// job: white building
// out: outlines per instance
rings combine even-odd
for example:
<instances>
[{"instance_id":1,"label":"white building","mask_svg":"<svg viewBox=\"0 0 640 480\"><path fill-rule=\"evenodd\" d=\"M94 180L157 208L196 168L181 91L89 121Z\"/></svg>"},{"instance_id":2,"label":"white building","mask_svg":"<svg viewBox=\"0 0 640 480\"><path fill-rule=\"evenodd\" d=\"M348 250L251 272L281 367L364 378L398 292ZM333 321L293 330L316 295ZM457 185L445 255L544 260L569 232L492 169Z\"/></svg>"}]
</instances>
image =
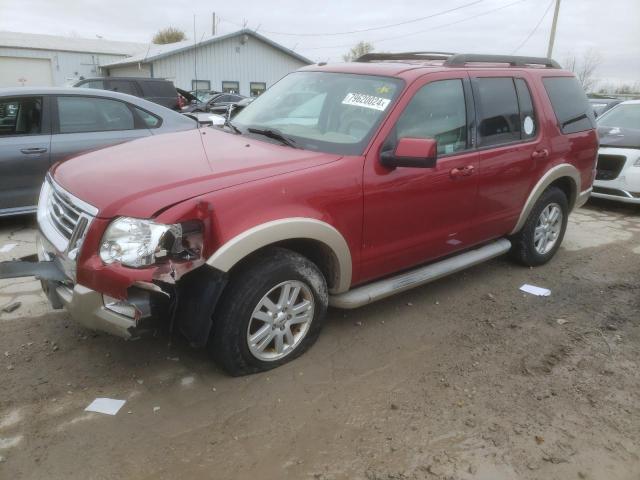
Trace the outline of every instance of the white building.
<instances>
[{"instance_id":1,"label":"white building","mask_svg":"<svg viewBox=\"0 0 640 480\"><path fill-rule=\"evenodd\" d=\"M105 76L139 76L171 79L176 87L188 90L213 90L237 93L247 96L256 96L288 73L314 62L253 31L246 29L232 33L204 38L195 45L190 40L166 45L149 45L144 50L133 56L102 65L102 71Z\"/></svg>"},{"instance_id":2,"label":"white building","mask_svg":"<svg viewBox=\"0 0 640 480\"><path fill-rule=\"evenodd\" d=\"M82 78L100 76L100 66L117 61L141 51L146 48L145 44L104 40L99 38L91 39L0 31L0 87L31 86L67 86Z\"/></svg>"}]
</instances>

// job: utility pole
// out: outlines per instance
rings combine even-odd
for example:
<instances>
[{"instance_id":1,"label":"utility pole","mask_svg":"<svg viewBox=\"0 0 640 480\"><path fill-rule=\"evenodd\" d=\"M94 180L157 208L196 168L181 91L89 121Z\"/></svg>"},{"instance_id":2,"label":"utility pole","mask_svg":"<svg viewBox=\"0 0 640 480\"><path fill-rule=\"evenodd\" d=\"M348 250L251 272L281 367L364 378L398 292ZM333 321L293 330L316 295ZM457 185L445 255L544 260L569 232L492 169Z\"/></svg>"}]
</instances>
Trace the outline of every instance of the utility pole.
<instances>
[{"instance_id":1,"label":"utility pole","mask_svg":"<svg viewBox=\"0 0 640 480\"><path fill-rule=\"evenodd\" d=\"M212 14L212 36L215 36L216 34L216 14L214 11Z\"/></svg>"},{"instance_id":2,"label":"utility pole","mask_svg":"<svg viewBox=\"0 0 640 480\"><path fill-rule=\"evenodd\" d=\"M554 44L558 17L560 5L560 0L556 0L553 20L547 52L547 58L551 58L552 56Z\"/></svg>"}]
</instances>

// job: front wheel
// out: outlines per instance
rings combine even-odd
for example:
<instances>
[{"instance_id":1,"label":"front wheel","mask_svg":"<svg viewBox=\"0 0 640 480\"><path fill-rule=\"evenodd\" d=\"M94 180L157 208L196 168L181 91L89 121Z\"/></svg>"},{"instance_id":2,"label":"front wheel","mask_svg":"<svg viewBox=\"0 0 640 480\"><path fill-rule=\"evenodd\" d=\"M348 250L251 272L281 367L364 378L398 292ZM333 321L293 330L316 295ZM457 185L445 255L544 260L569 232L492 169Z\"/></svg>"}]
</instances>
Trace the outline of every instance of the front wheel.
<instances>
[{"instance_id":1,"label":"front wheel","mask_svg":"<svg viewBox=\"0 0 640 480\"><path fill-rule=\"evenodd\" d=\"M512 237L512 246L511 254L517 261L527 266L537 266L547 263L555 254L561 245L567 226L569 209L567 197L563 191L556 187L550 187L540 197L531 211L521 231Z\"/></svg>"},{"instance_id":2,"label":"front wheel","mask_svg":"<svg viewBox=\"0 0 640 480\"><path fill-rule=\"evenodd\" d=\"M318 267L306 258L292 251L280 248L269 248L262 252L249 263L233 273L220 305L215 314L214 326L209 344L210 351L217 363L234 376L264 371L289 362L303 353L316 341L322 326L328 305L328 294L325 280Z\"/></svg>"}]
</instances>

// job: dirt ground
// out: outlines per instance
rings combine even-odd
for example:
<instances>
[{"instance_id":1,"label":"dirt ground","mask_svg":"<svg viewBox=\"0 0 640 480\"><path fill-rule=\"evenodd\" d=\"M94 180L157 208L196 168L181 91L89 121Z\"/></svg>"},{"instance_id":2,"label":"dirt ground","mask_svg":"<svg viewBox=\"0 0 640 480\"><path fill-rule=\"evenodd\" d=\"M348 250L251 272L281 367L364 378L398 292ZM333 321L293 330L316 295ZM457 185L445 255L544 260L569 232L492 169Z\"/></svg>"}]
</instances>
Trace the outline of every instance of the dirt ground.
<instances>
[{"instance_id":1,"label":"dirt ground","mask_svg":"<svg viewBox=\"0 0 640 480\"><path fill-rule=\"evenodd\" d=\"M29 279L0 282L0 307L16 299L23 304L16 312L0 314L0 479L317 479L458 479L510 480L517 479L640 479L640 208L593 201L573 214L562 250L548 266L528 270L501 258L437 282L352 312L330 310L327 326L316 345L305 356L275 371L241 378L228 378L201 353L163 335L129 342L81 329L63 312L50 310L35 281ZM0 220L0 245L16 243L14 250L0 254L0 261L34 252L32 219ZM84 408L96 397L127 399L117 416L84 412ZM551 297L536 297L517 290L524 282L552 289Z\"/></svg>"}]
</instances>

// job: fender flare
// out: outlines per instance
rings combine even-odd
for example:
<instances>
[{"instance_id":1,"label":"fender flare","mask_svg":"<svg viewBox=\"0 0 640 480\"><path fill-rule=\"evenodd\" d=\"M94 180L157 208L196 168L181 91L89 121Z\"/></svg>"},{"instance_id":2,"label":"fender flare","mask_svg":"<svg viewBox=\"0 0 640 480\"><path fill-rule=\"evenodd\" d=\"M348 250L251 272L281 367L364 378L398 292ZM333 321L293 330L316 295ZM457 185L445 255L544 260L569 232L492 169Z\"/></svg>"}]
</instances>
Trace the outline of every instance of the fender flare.
<instances>
[{"instance_id":1,"label":"fender flare","mask_svg":"<svg viewBox=\"0 0 640 480\"><path fill-rule=\"evenodd\" d=\"M235 265L244 258L263 247L282 241L297 239L308 239L320 242L326 246L334 253L337 268L336 277L336 282L330 293L342 293L349 289L352 277L352 262L350 250L346 241L340 232L336 228L325 222L315 219L303 217L291 217L267 222L253 227L241 233L229 240L216 250L206 263L220 271L227 272Z\"/></svg>"},{"instance_id":2,"label":"fender flare","mask_svg":"<svg viewBox=\"0 0 640 480\"><path fill-rule=\"evenodd\" d=\"M510 235L518 233L522 228L535 204L542 194L549 186L553 182L561 178L570 178L573 187L571 196L568 200L570 212L576 203L581 183L579 170L571 164L563 163L552 168L543 175L531 191L525 203L518 220Z\"/></svg>"}]
</instances>

